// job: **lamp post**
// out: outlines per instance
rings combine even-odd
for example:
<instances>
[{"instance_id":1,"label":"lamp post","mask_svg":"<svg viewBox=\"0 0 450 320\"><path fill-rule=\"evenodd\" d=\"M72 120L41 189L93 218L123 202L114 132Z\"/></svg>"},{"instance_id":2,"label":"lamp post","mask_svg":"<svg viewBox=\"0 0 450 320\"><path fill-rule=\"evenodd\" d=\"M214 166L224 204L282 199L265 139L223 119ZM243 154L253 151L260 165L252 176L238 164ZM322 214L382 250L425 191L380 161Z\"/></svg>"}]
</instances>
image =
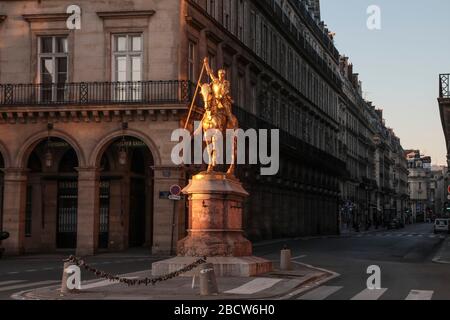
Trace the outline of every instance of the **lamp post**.
<instances>
[{"instance_id":1,"label":"lamp post","mask_svg":"<svg viewBox=\"0 0 450 320\"><path fill-rule=\"evenodd\" d=\"M53 155L51 151L51 140L50 133L53 128L53 124L49 123L48 123L47 127L48 131L47 143L46 147L46 151L44 157L45 165L47 168L51 168L53 165Z\"/></svg>"}]
</instances>

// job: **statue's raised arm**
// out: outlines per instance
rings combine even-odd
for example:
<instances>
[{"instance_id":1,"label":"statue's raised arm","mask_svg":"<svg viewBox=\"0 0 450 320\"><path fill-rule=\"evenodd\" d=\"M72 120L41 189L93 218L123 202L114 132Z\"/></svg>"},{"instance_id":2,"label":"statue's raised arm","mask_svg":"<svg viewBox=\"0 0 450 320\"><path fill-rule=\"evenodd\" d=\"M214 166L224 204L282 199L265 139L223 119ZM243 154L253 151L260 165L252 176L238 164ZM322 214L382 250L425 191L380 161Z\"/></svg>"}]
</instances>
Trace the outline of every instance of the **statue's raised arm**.
<instances>
[{"instance_id":1,"label":"statue's raised arm","mask_svg":"<svg viewBox=\"0 0 450 320\"><path fill-rule=\"evenodd\" d=\"M210 68L209 61L209 60L206 56L204 59L204 63L207 73L211 79L213 81L217 81L216 75L215 77L213 70Z\"/></svg>"}]
</instances>

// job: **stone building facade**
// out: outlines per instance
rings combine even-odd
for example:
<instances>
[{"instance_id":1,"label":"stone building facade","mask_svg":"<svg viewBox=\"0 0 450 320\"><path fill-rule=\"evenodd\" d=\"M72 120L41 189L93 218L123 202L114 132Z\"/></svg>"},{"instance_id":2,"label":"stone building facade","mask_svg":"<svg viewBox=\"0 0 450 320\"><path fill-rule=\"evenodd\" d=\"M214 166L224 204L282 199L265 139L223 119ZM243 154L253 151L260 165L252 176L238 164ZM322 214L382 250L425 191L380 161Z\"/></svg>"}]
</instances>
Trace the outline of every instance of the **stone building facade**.
<instances>
[{"instance_id":1,"label":"stone building facade","mask_svg":"<svg viewBox=\"0 0 450 320\"><path fill-rule=\"evenodd\" d=\"M406 150L405 153L408 164L409 174L408 179L408 183L410 198L411 217L414 222L423 222L430 218L431 212L433 206L432 199L432 194L433 190L431 188L432 175L431 168L431 157L421 155L420 150Z\"/></svg>"},{"instance_id":2,"label":"stone building facade","mask_svg":"<svg viewBox=\"0 0 450 320\"><path fill-rule=\"evenodd\" d=\"M341 230L367 228L374 225L380 226L395 218L405 220L405 211L408 202L407 181L408 170L400 140L390 128L386 127L382 109L378 109L370 102L363 99L362 85L358 74L354 73L353 66L347 57L343 55L340 59L340 70L343 86L342 94L339 100L339 119L340 127L338 147L339 151L339 156L347 165L347 175L341 182L342 198L340 209L341 221Z\"/></svg>"},{"instance_id":3,"label":"stone building facade","mask_svg":"<svg viewBox=\"0 0 450 320\"><path fill-rule=\"evenodd\" d=\"M202 168L174 166L170 156L175 142L170 141L171 134L185 115L193 92L191 83L197 81L203 57L208 56L213 68L224 67L231 82L236 112L243 128L280 128L281 167L277 176L260 176L254 166L241 166L238 173L251 196L244 208L246 234L252 239L266 239L291 236L338 233L339 181L345 173L345 165L338 153L338 103L342 87L339 71L339 55L326 30L303 1L273 1L145 0L97 2L84 0L78 2L81 12L81 30L68 30L66 9L73 3L66 0L50 1L0 1L0 135L2 210L1 228L12 236L1 244L9 255L30 252L51 252L61 248L75 248L78 255L90 255L102 250L121 250L136 246L147 246L155 253L168 253L189 228L185 201L174 203L167 199L167 192L172 184L186 185L189 176Z\"/></svg>"},{"instance_id":4,"label":"stone building facade","mask_svg":"<svg viewBox=\"0 0 450 320\"><path fill-rule=\"evenodd\" d=\"M434 217L450 218L450 210L447 208L450 208L449 204L450 202L448 198L449 193L448 190L448 175L447 177L448 168L444 166L432 166L431 173L431 180L430 185L431 193L432 215Z\"/></svg>"}]
</instances>

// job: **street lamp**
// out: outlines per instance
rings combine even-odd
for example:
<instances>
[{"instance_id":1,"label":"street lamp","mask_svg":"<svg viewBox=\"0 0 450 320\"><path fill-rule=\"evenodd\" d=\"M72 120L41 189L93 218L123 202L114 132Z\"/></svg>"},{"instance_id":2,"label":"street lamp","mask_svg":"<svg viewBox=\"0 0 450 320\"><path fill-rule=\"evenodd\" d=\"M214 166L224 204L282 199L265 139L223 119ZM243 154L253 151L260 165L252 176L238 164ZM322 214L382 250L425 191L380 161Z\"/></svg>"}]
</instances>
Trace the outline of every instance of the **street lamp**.
<instances>
[{"instance_id":1,"label":"street lamp","mask_svg":"<svg viewBox=\"0 0 450 320\"><path fill-rule=\"evenodd\" d=\"M45 165L48 169L49 168L53 166L53 155L51 151L51 141L50 132L53 128L53 124L48 123L48 134L46 147L46 151L44 157Z\"/></svg>"},{"instance_id":2,"label":"street lamp","mask_svg":"<svg viewBox=\"0 0 450 320\"><path fill-rule=\"evenodd\" d=\"M128 127L127 123L123 122L125 123L122 123L122 127L123 133L122 138L121 145L119 149L118 156L118 161L120 165L124 166L127 164L128 160L128 155L126 143L125 134L124 132Z\"/></svg>"}]
</instances>

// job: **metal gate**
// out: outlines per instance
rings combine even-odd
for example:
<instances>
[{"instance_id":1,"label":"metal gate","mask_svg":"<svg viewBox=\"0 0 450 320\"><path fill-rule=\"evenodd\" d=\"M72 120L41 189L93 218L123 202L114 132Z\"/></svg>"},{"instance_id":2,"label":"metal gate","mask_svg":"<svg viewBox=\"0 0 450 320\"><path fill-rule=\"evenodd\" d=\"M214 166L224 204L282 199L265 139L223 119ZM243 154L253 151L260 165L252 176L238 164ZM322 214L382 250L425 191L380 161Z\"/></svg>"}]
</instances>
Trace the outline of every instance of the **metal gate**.
<instances>
[{"instance_id":1,"label":"metal gate","mask_svg":"<svg viewBox=\"0 0 450 320\"><path fill-rule=\"evenodd\" d=\"M57 229L57 248L76 248L77 232L77 215L78 185L77 181L58 181L58 206Z\"/></svg>"},{"instance_id":2,"label":"metal gate","mask_svg":"<svg viewBox=\"0 0 450 320\"><path fill-rule=\"evenodd\" d=\"M99 244L99 248L105 249L108 248L109 236L109 218L110 196L110 181L104 180L100 182L100 215Z\"/></svg>"}]
</instances>

